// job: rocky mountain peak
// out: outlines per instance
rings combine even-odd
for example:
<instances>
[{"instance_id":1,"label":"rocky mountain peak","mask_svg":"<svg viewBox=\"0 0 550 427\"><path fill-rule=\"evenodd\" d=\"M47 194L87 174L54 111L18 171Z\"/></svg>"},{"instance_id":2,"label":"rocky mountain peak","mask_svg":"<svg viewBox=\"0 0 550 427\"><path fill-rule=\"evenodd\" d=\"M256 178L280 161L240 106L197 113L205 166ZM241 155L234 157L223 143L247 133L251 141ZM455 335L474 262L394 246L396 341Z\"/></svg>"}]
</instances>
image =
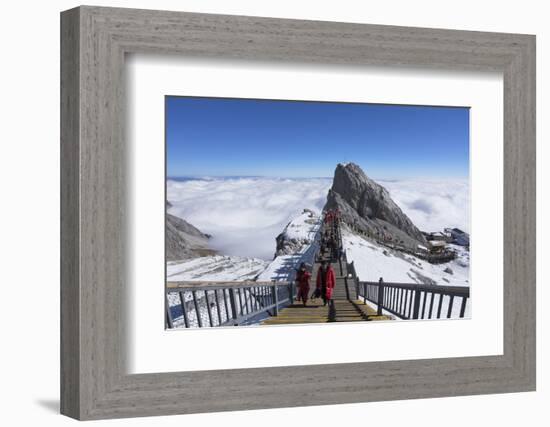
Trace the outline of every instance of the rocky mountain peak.
<instances>
[{"instance_id":1,"label":"rocky mountain peak","mask_svg":"<svg viewBox=\"0 0 550 427\"><path fill-rule=\"evenodd\" d=\"M342 219L351 226L362 232L413 247L417 245L426 243L424 236L420 231L392 199L389 193L385 188L368 177L360 167L353 163L337 164L334 176L333 183L328 195L325 209L339 209L342 213Z\"/></svg>"},{"instance_id":2,"label":"rocky mountain peak","mask_svg":"<svg viewBox=\"0 0 550 427\"><path fill-rule=\"evenodd\" d=\"M208 242L211 236L202 232L197 228L183 219L166 212L166 233L165 237L166 251L166 257L167 261L180 260L216 254L216 252L208 247ZM167 208L172 207L171 203L167 201L166 204Z\"/></svg>"}]
</instances>

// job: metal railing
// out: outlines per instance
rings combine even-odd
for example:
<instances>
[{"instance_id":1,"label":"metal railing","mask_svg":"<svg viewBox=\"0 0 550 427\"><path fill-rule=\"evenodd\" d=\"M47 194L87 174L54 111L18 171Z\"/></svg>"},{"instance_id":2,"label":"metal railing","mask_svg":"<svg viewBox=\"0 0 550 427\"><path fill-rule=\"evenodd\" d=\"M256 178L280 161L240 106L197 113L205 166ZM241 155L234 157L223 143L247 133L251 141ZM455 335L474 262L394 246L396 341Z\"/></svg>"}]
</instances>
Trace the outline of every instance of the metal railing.
<instances>
[{"instance_id":1,"label":"metal railing","mask_svg":"<svg viewBox=\"0 0 550 427\"><path fill-rule=\"evenodd\" d=\"M277 316L280 309L285 306L293 303L296 293L296 288L294 282L249 282L168 282L166 289L166 325L167 329L178 328L194 328L243 325L256 321L263 316Z\"/></svg>"},{"instance_id":2,"label":"metal railing","mask_svg":"<svg viewBox=\"0 0 550 427\"><path fill-rule=\"evenodd\" d=\"M377 305L377 314L382 315L384 310L402 319L425 319L442 318L442 314L447 318L455 317L464 318L467 302L470 295L469 287L409 284L411 283L393 283L381 281L377 282L363 282L355 280L357 298L363 298L365 303L369 301ZM460 300L460 305L455 305L456 300ZM444 307L446 312L441 313Z\"/></svg>"}]
</instances>

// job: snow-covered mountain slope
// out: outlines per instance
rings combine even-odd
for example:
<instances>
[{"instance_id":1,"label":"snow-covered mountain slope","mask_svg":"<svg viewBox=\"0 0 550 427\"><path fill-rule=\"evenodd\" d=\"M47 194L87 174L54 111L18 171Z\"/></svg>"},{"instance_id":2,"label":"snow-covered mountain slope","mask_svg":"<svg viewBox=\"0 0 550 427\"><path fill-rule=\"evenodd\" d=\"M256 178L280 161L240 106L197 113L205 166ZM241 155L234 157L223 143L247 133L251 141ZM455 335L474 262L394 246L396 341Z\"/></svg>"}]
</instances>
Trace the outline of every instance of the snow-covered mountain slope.
<instances>
[{"instance_id":1,"label":"snow-covered mountain slope","mask_svg":"<svg viewBox=\"0 0 550 427\"><path fill-rule=\"evenodd\" d=\"M301 262L312 265L314 261L314 257L318 248L319 240L319 232L321 224L321 220L320 216L308 210L304 210L302 214L295 218L287 225L282 233L277 238L277 253L279 254L258 277L258 281L289 281L294 280L296 270Z\"/></svg>"},{"instance_id":2,"label":"snow-covered mountain slope","mask_svg":"<svg viewBox=\"0 0 550 427\"><path fill-rule=\"evenodd\" d=\"M183 219L167 213L166 218L166 259L169 261L178 261L204 255L214 255L216 252L208 247L209 235L203 233L198 229Z\"/></svg>"},{"instance_id":3,"label":"snow-covered mountain slope","mask_svg":"<svg viewBox=\"0 0 550 427\"><path fill-rule=\"evenodd\" d=\"M385 282L392 282L459 286L469 287L469 252L459 246L452 246L458 253L458 257L453 261L442 264L432 264L413 256L389 249L351 233L344 229L342 234L344 249L349 262L353 261L358 276L361 281L378 281L381 276ZM452 305L451 318L460 318L460 303L455 300ZM441 313L447 313L450 300L450 296L443 296ZM471 318L471 297L467 302L464 317ZM434 298L434 307L438 307L441 296L436 294ZM430 298L427 293L422 293L420 303L422 307L425 298Z\"/></svg>"},{"instance_id":4,"label":"snow-covered mountain slope","mask_svg":"<svg viewBox=\"0 0 550 427\"><path fill-rule=\"evenodd\" d=\"M210 256L200 257L180 262L167 262L167 281L235 281L252 280L268 266L269 262L256 258L251 258L218 255Z\"/></svg>"},{"instance_id":5,"label":"snow-covered mountain slope","mask_svg":"<svg viewBox=\"0 0 550 427\"><path fill-rule=\"evenodd\" d=\"M452 246L459 254L458 258L448 263L440 264L431 264L421 259L408 254L386 248L352 233L347 230L343 230L342 235L344 248L349 262L353 261L359 278L363 281L378 281L381 276L385 282L412 283L463 286L469 286L469 252L459 246Z\"/></svg>"}]
</instances>

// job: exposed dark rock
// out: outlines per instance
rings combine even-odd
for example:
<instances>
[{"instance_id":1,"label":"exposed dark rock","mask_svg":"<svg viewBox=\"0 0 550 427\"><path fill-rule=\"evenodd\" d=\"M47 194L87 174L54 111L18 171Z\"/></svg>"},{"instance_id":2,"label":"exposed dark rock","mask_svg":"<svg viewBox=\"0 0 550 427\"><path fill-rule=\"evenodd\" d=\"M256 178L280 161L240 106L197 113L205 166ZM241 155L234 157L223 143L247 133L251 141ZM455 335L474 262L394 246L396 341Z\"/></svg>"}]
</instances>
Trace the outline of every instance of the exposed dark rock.
<instances>
[{"instance_id":1,"label":"exposed dark rock","mask_svg":"<svg viewBox=\"0 0 550 427\"><path fill-rule=\"evenodd\" d=\"M216 252L208 248L208 241L211 236L202 232L191 224L180 218L167 213L166 216L166 259L169 261L179 260L217 254Z\"/></svg>"},{"instance_id":2,"label":"exposed dark rock","mask_svg":"<svg viewBox=\"0 0 550 427\"><path fill-rule=\"evenodd\" d=\"M453 270L449 267L448 267L444 269L444 272L452 275L453 274Z\"/></svg>"},{"instance_id":3,"label":"exposed dark rock","mask_svg":"<svg viewBox=\"0 0 550 427\"><path fill-rule=\"evenodd\" d=\"M283 232L276 237L276 252L275 256L286 255L297 253L304 245L312 243L307 239L287 238L286 234Z\"/></svg>"},{"instance_id":4,"label":"exposed dark rock","mask_svg":"<svg viewBox=\"0 0 550 427\"><path fill-rule=\"evenodd\" d=\"M392 199L388 191L383 187L368 177L357 164L349 163L345 165L338 164L335 171L332 187L329 192L325 209L339 209L344 222L361 232L380 239L416 249L417 244L427 244L424 235L403 212Z\"/></svg>"}]
</instances>

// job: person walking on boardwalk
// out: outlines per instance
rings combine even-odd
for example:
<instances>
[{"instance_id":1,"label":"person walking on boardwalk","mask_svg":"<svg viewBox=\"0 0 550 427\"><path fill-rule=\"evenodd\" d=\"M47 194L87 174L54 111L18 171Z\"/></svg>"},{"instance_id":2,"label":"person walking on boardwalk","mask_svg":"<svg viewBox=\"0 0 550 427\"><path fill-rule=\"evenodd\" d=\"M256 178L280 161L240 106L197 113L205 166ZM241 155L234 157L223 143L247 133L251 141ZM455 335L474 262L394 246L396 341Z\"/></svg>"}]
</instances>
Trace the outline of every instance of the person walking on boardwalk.
<instances>
[{"instance_id":1,"label":"person walking on boardwalk","mask_svg":"<svg viewBox=\"0 0 550 427\"><path fill-rule=\"evenodd\" d=\"M329 209L325 214L325 224L330 225L332 221L333 217L332 216L332 211Z\"/></svg>"},{"instance_id":2,"label":"person walking on boardwalk","mask_svg":"<svg viewBox=\"0 0 550 427\"><path fill-rule=\"evenodd\" d=\"M320 245L318 257L320 260L324 255L324 254L327 244L327 237L326 239L324 232L321 236L320 243Z\"/></svg>"},{"instance_id":3,"label":"person walking on boardwalk","mask_svg":"<svg viewBox=\"0 0 550 427\"><path fill-rule=\"evenodd\" d=\"M296 280L298 287L298 295L302 302L304 306L306 306L310 287L310 283L311 273L307 271L306 264L302 262L296 275Z\"/></svg>"},{"instance_id":4,"label":"person walking on boardwalk","mask_svg":"<svg viewBox=\"0 0 550 427\"><path fill-rule=\"evenodd\" d=\"M337 260L340 262L342 260L343 254L344 253L342 245L339 245L337 251Z\"/></svg>"},{"instance_id":5,"label":"person walking on boardwalk","mask_svg":"<svg viewBox=\"0 0 550 427\"><path fill-rule=\"evenodd\" d=\"M334 218L336 223L340 223L339 222L341 219L341 212L339 208L336 208L334 212Z\"/></svg>"},{"instance_id":6,"label":"person walking on boardwalk","mask_svg":"<svg viewBox=\"0 0 550 427\"><path fill-rule=\"evenodd\" d=\"M339 260L338 255L338 243L334 237L333 238L331 241L330 251L331 259L332 261L336 261Z\"/></svg>"},{"instance_id":7,"label":"person walking on boardwalk","mask_svg":"<svg viewBox=\"0 0 550 427\"><path fill-rule=\"evenodd\" d=\"M320 292L323 300L325 306L330 301L332 297L332 293L335 285L335 276L334 271L330 263L323 260L317 274L316 283L316 287Z\"/></svg>"}]
</instances>

